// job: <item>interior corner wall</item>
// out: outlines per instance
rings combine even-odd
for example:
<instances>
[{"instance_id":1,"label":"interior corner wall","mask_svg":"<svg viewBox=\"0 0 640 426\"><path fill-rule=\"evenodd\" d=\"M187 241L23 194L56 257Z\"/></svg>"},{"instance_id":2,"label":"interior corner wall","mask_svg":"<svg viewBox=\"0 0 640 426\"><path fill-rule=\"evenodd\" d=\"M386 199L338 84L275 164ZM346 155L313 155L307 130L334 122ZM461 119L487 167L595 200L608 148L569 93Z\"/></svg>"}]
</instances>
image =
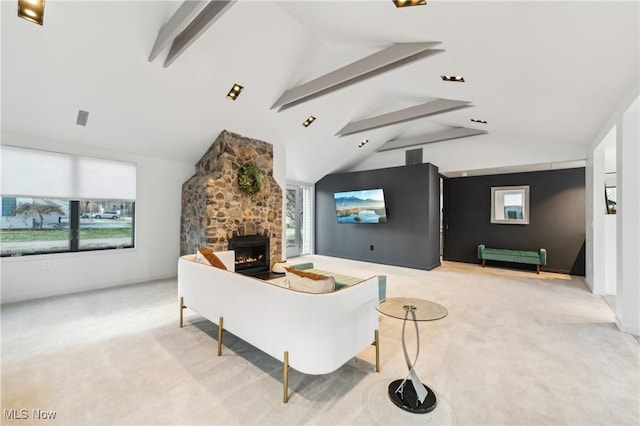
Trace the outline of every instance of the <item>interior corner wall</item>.
<instances>
[{"instance_id":1,"label":"interior corner wall","mask_svg":"<svg viewBox=\"0 0 640 426\"><path fill-rule=\"evenodd\" d=\"M447 179L445 183L444 200L445 217L444 248L443 259L471 263L479 263L477 256L477 246L484 243L487 247L524 250L537 250L544 247L547 251L547 264L542 270L585 276L585 168L555 170L523 173L479 176ZM491 210L491 186L530 185L530 224L524 225L491 224L490 220ZM511 265L526 268L532 265Z\"/></svg>"},{"instance_id":2,"label":"interior corner wall","mask_svg":"<svg viewBox=\"0 0 640 426\"><path fill-rule=\"evenodd\" d=\"M585 226L586 238L585 263L586 267L585 274L585 283L594 294L606 294L606 271L607 267L605 245L606 240L605 219L606 204L603 194L605 183L605 154L604 143L601 143L588 153L585 171L585 176L586 228Z\"/></svg>"},{"instance_id":3,"label":"interior corner wall","mask_svg":"<svg viewBox=\"0 0 640 426\"><path fill-rule=\"evenodd\" d=\"M430 163L415 165L328 175L315 184L315 253L330 256L428 270L432 269L440 265L439 245L439 221L440 199L438 168ZM382 188L384 192L388 218L385 224L362 224L338 223L333 193L337 192L372 189Z\"/></svg>"},{"instance_id":4,"label":"interior corner wall","mask_svg":"<svg viewBox=\"0 0 640 426\"><path fill-rule=\"evenodd\" d=\"M640 337L640 266L640 210L640 172L638 166L640 162L640 102L637 97L623 115L618 125L617 142L617 230L616 242L617 246L617 273L616 326L621 330Z\"/></svg>"}]
</instances>

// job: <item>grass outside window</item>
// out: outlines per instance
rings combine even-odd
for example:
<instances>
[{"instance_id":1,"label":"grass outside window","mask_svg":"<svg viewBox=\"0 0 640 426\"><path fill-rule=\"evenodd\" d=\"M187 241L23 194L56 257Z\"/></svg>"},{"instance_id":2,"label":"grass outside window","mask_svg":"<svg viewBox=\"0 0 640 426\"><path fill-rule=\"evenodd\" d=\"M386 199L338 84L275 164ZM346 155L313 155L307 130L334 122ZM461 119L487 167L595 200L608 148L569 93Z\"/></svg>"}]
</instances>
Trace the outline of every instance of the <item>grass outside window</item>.
<instances>
[{"instance_id":1,"label":"grass outside window","mask_svg":"<svg viewBox=\"0 0 640 426\"><path fill-rule=\"evenodd\" d=\"M65 240L69 238L69 229L61 230L0 230L0 243L13 242L43 241L44 240L50 241L55 240ZM80 229L79 236L81 240L86 239L117 238L131 237L131 227L129 223L129 227L101 229Z\"/></svg>"}]
</instances>

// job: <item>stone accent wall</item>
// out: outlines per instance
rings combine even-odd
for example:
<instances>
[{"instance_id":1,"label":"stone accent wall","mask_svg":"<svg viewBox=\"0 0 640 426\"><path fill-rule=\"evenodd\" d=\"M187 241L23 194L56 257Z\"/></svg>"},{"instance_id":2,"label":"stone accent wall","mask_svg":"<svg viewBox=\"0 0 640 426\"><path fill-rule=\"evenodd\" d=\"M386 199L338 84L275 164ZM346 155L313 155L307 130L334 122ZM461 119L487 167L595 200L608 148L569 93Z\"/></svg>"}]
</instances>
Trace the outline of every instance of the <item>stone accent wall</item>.
<instances>
[{"instance_id":1,"label":"stone accent wall","mask_svg":"<svg viewBox=\"0 0 640 426\"><path fill-rule=\"evenodd\" d=\"M182 194L181 241L181 255L194 253L198 247L207 247L215 251L227 250L229 238L234 235L265 235L270 237L270 258L272 264L282 259L282 190L273 177L273 149L272 145L262 141L241 136L225 130L217 138L208 150L197 163L195 175L183 184ZM263 173L263 188L258 194L250 195L241 191L237 181L239 170L247 163L254 163Z\"/></svg>"}]
</instances>

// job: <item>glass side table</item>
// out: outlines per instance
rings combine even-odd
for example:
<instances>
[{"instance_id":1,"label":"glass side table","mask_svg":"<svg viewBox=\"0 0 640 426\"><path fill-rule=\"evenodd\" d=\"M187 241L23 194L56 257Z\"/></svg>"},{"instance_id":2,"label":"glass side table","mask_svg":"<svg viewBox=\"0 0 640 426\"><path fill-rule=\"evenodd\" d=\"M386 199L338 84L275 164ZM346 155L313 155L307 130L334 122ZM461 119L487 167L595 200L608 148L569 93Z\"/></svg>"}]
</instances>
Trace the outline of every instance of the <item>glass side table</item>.
<instances>
[{"instance_id":1,"label":"glass side table","mask_svg":"<svg viewBox=\"0 0 640 426\"><path fill-rule=\"evenodd\" d=\"M437 402L435 393L421 382L414 369L419 355L420 346L418 321L434 321L445 317L448 313L447 309L439 304L422 299L410 298L389 298L379 302L375 308L383 315L403 320L402 343L405 360L409 371L405 378L391 382L388 388L389 397L394 404L404 410L415 413L428 413L436 408ZM405 330L408 320L414 323L417 341L416 355L412 362L408 355L405 339Z\"/></svg>"}]
</instances>

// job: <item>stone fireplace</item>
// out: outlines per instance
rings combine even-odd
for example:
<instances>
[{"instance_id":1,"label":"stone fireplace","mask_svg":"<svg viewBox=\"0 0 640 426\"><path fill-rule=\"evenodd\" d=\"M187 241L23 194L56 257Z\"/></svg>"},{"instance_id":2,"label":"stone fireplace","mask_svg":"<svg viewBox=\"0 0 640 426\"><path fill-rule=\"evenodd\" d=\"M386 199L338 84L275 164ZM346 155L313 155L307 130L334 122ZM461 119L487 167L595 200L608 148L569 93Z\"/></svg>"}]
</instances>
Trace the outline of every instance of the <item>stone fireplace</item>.
<instances>
[{"instance_id":1,"label":"stone fireplace","mask_svg":"<svg viewBox=\"0 0 640 426\"><path fill-rule=\"evenodd\" d=\"M198 247L206 247L216 251L223 251L229 249L229 242L234 237L240 237L238 241L248 240L250 236L268 239L266 259L260 259L267 271L271 269L272 264L282 259L282 190L273 177L273 148L271 144L232 133L225 130L217 138L208 150L197 163L195 175L183 184L182 193L181 238L181 255L194 253ZM253 195L242 192L238 183L238 175L241 167L249 163L255 164L263 175L263 187L261 191ZM248 265L239 265L241 269Z\"/></svg>"}]
</instances>

